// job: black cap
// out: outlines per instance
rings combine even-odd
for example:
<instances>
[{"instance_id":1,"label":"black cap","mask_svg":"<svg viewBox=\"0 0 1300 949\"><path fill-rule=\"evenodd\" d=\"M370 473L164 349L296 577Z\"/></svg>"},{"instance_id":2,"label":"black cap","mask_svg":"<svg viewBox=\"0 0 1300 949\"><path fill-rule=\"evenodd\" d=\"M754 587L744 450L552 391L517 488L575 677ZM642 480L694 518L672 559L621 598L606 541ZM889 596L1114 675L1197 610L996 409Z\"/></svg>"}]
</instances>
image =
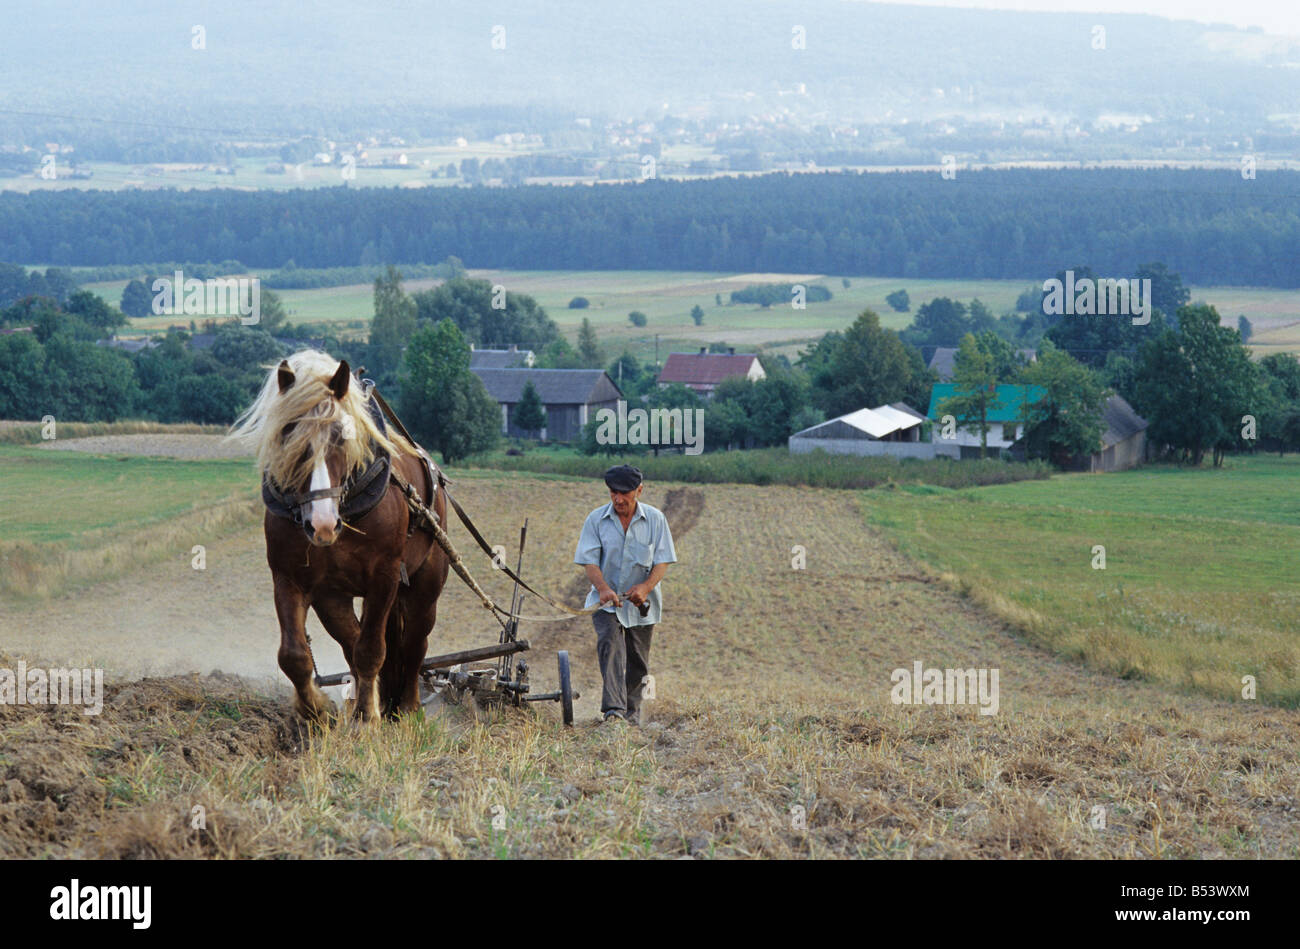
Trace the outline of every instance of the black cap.
<instances>
[{"instance_id":1,"label":"black cap","mask_svg":"<svg viewBox=\"0 0 1300 949\"><path fill-rule=\"evenodd\" d=\"M605 482L609 489L618 493L630 492L640 485L643 479L641 471L635 467L627 465L620 465L611 468L605 472L604 477Z\"/></svg>"}]
</instances>

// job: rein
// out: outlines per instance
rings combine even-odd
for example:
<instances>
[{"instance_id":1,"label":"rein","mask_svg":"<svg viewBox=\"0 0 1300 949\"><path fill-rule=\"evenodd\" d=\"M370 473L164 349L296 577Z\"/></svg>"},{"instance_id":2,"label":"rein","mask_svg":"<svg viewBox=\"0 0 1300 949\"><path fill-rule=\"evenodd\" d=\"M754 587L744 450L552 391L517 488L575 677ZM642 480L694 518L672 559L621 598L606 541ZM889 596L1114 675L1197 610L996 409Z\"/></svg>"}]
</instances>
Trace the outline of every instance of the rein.
<instances>
[{"instance_id":1,"label":"rein","mask_svg":"<svg viewBox=\"0 0 1300 949\"><path fill-rule=\"evenodd\" d=\"M569 617L522 616L503 609L495 604L471 576L443 528L438 524L436 515L420 499L417 492L394 469L390 469L390 479L401 491L411 512L433 535L436 541L448 556L453 569L479 597L486 608L509 619L523 619L535 622L565 621ZM438 481L458 517L482 550L493 560L495 566L526 590L555 608L574 616L590 615L603 607L599 605L579 611L558 602L536 590L503 562L497 565L497 556L464 510L447 488L447 480L439 468ZM417 444L377 389L372 389L371 394L394 427L427 459L427 454Z\"/></svg>"}]
</instances>

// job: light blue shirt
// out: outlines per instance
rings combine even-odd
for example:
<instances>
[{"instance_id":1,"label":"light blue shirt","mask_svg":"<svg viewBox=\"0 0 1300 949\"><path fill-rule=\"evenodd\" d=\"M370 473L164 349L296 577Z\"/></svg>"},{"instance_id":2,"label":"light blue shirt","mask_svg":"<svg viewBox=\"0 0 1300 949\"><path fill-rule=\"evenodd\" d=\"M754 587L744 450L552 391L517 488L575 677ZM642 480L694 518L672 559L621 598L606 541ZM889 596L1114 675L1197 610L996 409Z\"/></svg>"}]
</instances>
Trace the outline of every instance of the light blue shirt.
<instances>
[{"instance_id":1,"label":"light blue shirt","mask_svg":"<svg viewBox=\"0 0 1300 949\"><path fill-rule=\"evenodd\" d=\"M659 623L662 607L661 583L656 585L649 594L649 610L646 616L622 594L633 586L645 581L655 564L676 562L675 550L666 517L656 508L639 502L625 533L611 502L592 511L584 521L573 562L579 565L598 565L606 583L620 596L622 606L616 610L611 604L602 609L615 613L623 627L651 625ZM599 594L593 584L587 596L584 609L599 604Z\"/></svg>"}]
</instances>

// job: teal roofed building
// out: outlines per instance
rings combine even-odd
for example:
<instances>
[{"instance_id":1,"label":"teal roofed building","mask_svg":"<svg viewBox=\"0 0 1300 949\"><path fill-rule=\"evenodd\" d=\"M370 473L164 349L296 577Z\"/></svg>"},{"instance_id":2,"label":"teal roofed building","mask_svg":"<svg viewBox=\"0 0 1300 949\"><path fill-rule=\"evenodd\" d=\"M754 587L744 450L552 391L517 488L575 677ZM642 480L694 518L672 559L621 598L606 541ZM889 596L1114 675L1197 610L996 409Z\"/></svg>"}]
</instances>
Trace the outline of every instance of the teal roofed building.
<instances>
[{"instance_id":1,"label":"teal roofed building","mask_svg":"<svg viewBox=\"0 0 1300 949\"><path fill-rule=\"evenodd\" d=\"M1046 389L1037 385L998 384L996 404L990 408L987 418L988 425L987 444L990 454L995 456L1000 450L1012 448L1024 434L1027 409L1046 395ZM963 457L979 456L981 438L977 426L969 428L956 427L954 439L943 439L943 414L938 407L946 400L956 395L958 387L953 383L940 383L933 386L927 416L935 423L932 438L935 442L948 441L959 446Z\"/></svg>"}]
</instances>

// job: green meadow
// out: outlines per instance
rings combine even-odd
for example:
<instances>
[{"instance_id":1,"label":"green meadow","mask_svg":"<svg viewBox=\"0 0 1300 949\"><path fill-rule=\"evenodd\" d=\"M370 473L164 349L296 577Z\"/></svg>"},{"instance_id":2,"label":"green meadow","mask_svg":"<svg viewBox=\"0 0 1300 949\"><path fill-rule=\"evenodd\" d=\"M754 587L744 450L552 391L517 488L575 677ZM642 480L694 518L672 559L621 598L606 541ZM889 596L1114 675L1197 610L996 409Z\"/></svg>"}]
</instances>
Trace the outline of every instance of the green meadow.
<instances>
[{"instance_id":1,"label":"green meadow","mask_svg":"<svg viewBox=\"0 0 1300 949\"><path fill-rule=\"evenodd\" d=\"M1056 474L1052 479L953 491L930 487L872 491L862 495L863 515L907 553L931 565L972 597L1040 644L1114 674L1157 681L1218 696L1240 698L1243 675L1255 675L1260 699L1291 706L1300 705L1300 595L1293 581L1300 552L1300 458L1256 455L1230 458L1221 470L1154 465L1121 474Z\"/></svg>"},{"instance_id":2,"label":"green meadow","mask_svg":"<svg viewBox=\"0 0 1300 949\"><path fill-rule=\"evenodd\" d=\"M73 547L87 545L96 531L119 529L133 530L162 522L241 495L254 496L258 477L249 459L189 461L167 458L93 454L0 444L0 540L66 544Z\"/></svg>"},{"instance_id":3,"label":"green meadow","mask_svg":"<svg viewBox=\"0 0 1300 949\"><path fill-rule=\"evenodd\" d=\"M610 354L626 348L640 359L654 360L657 336L659 356L720 342L750 352L760 348L792 357L826 332L845 329L865 309L875 310L887 328L905 329L921 304L942 295L965 302L979 298L997 315L1014 309L1017 296L1033 284L1026 280L934 280L849 276L850 288L843 287L841 277L816 274L728 273L680 271L586 271L470 270L470 275L536 298L572 342L584 317L590 319ZM1246 315L1254 325L1253 345L1258 353L1300 350L1300 302L1292 292L1268 288L1192 287L1192 300L1214 303L1227 324L1235 326L1238 315ZM328 288L278 291L293 324L306 327L309 333L347 338L365 337L373 311L372 288L367 283ZM832 291L832 300L797 310L788 305L768 308L729 302L730 293L755 282L822 284ZM164 332L170 324L189 324L173 316L133 319L122 335ZM87 285L114 306L119 302L125 281L111 281ZM884 297L898 289L907 289L913 310L899 314L889 307ZM408 293L433 287L436 280L407 281ZM647 315L646 327L634 327L627 318L634 309ZM704 310L703 324L696 327L689 314L695 304ZM586 309L568 309L569 302L578 295L590 301Z\"/></svg>"}]
</instances>

